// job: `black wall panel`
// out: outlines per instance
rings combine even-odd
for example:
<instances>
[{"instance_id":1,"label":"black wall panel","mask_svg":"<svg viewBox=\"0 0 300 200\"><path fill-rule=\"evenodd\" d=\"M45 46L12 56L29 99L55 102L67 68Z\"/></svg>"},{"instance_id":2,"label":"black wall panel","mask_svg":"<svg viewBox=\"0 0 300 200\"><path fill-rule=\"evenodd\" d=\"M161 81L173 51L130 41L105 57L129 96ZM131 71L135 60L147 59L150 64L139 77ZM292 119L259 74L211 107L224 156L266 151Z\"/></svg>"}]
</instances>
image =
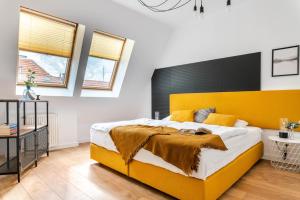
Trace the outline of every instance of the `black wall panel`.
<instances>
[{"instance_id":1,"label":"black wall panel","mask_svg":"<svg viewBox=\"0 0 300 200\"><path fill-rule=\"evenodd\" d=\"M154 112L159 110L161 119L169 114L169 95L175 93L186 93L209 92L238 91L253 91L261 89L261 52L249 54L200 62L165 68L156 69L152 77L152 117L154 117Z\"/></svg>"}]
</instances>

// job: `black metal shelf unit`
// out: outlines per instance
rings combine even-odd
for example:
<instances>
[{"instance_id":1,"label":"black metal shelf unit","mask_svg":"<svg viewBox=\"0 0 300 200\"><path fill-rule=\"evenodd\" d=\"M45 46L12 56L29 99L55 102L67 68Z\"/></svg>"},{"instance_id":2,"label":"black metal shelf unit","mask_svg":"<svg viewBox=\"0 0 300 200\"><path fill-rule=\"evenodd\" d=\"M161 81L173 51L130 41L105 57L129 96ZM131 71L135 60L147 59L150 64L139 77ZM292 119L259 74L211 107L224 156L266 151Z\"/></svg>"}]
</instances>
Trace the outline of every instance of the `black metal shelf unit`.
<instances>
[{"instance_id":1,"label":"black metal shelf unit","mask_svg":"<svg viewBox=\"0 0 300 200\"><path fill-rule=\"evenodd\" d=\"M49 157L49 133L48 129L49 119L49 115L48 111L49 106L48 101L40 101L8 100L4 100L0 99L0 105L4 106L0 112L6 116L1 116L5 121L5 125L10 125L12 121L16 124L16 133L12 134L0 134L0 175L17 174L18 182L20 182L20 175L22 171L28 167L33 165L37 166L38 161L42 155L47 154ZM45 104L46 110L46 123L42 125L38 125L38 104L43 104L41 103ZM26 111L28 104L34 104L30 106L34 109L33 110L34 122L30 127L26 123ZM20 126L22 122L24 126ZM20 114L20 113L22 113L22 118ZM14 107L13 110L10 108ZM13 120L9 118L14 118Z\"/></svg>"}]
</instances>

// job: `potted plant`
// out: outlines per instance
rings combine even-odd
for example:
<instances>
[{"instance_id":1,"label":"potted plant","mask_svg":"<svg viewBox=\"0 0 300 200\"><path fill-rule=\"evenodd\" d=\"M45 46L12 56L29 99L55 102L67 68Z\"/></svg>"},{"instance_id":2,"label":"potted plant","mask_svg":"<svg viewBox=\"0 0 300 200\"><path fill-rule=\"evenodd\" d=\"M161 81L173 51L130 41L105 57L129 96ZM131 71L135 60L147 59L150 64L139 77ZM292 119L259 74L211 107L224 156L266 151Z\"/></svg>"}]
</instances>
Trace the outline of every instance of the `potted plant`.
<instances>
[{"instance_id":1,"label":"potted plant","mask_svg":"<svg viewBox=\"0 0 300 200\"><path fill-rule=\"evenodd\" d=\"M293 138L294 135L293 134L294 130L300 127L300 123L298 122L289 122L286 124L286 128L289 132L289 136L292 140Z\"/></svg>"},{"instance_id":2,"label":"potted plant","mask_svg":"<svg viewBox=\"0 0 300 200\"><path fill-rule=\"evenodd\" d=\"M23 95L23 99L26 100L34 100L36 95L35 96L35 92L32 89L32 87L36 87L38 85L35 82L36 74L37 73L29 69L28 72L27 76L27 80L25 81L24 82L26 88L24 90Z\"/></svg>"}]
</instances>

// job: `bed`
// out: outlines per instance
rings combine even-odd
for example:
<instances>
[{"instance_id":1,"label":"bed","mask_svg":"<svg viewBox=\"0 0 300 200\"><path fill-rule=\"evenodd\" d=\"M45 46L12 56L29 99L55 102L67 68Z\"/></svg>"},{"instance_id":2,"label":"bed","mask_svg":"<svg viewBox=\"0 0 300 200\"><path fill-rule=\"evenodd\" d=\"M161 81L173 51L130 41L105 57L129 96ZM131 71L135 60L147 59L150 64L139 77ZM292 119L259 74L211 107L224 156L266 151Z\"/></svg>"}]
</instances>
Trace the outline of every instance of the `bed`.
<instances>
[{"instance_id":1,"label":"bed","mask_svg":"<svg viewBox=\"0 0 300 200\"><path fill-rule=\"evenodd\" d=\"M217 194L221 194L222 188L228 184L216 181L218 187L214 184L205 186L206 188L213 187L211 194L206 192L208 197L201 197L204 192L194 195L199 190L204 189L204 183L209 180L212 176L239 157L242 157L243 154L252 154L253 151L256 156L251 160L246 160L252 164L245 164L245 168L249 168L260 158L262 150L261 137L261 129L256 127L238 128L231 128L208 125L191 122L186 122L182 123L178 122L146 119L135 120L107 123L94 124L91 129L91 158L124 174L167 193L180 199L215 199ZM223 151L212 149L203 148L201 152L200 163L197 171L188 176L180 169L175 166L168 163L159 157L142 148L135 156L133 161L127 167L119 154L109 134L110 129L114 127L135 124L157 126L166 126L181 129L196 129L203 126L210 129L215 130L219 133L225 144L228 149L227 151ZM238 179L227 174L226 180L233 179ZM223 136L222 133L228 134L230 132L231 136ZM174 185L174 176L178 181ZM216 191L220 189L220 193ZM162 177L165 179L162 182ZM158 183L158 177L160 180ZM164 184L169 182L169 184Z\"/></svg>"},{"instance_id":2,"label":"bed","mask_svg":"<svg viewBox=\"0 0 300 200\"><path fill-rule=\"evenodd\" d=\"M108 133L110 129L116 126L135 124L145 124L153 126L164 126L190 128L200 124L190 122L177 124L178 122L145 119L108 123L94 124L91 129L91 158L104 165L179 199L198 200L210 200L217 199L241 177L262 157L263 151L263 144L261 141L261 129L254 126L261 125L262 128L277 128L279 119L283 111L280 107L286 107L286 103L276 101L276 96L280 97L283 95L286 99L300 97L300 91L286 91L260 92L241 92L198 94L179 94L171 95L170 100L170 112L180 109L185 109L206 107L214 104L219 111L230 114L234 114L250 122L251 126L244 128L243 134L238 134L224 139L220 134L229 151L223 151L211 149L202 149L198 171L193 173L189 176L176 167L168 163L144 149L140 150L129 165L125 165L122 159ZM287 109L285 116L293 119L297 115L294 110ZM275 96L275 101L271 102L266 100L270 99L270 95ZM245 96L250 103L245 109ZM268 119L265 118L270 111L272 111L272 116ZM292 102L290 106L292 107L297 102ZM279 112L272 110L277 107Z\"/></svg>"},{"instance_id":3,"label":"bed","mask_svg":"<svg viewBox=\"0 0 300 200\"><path fill-rule=\"evenodd\" d=\"M229 129L230 131L236 129L240 130L240 135L238 132L236 136L222 138L228 150L224 151L217 150L204 148L201 153L200 160L200 164L197 172L193 172L191 175L192 177L204 180L211 175L232 161L237 157L247 150L260 142L261 142L261 129L256 127L238 128L230 128L224 127L224 129ZM165 121L146 119L139 119L135 120L119 122L95 124L91 127L91 142L96 145L104 148L108 150L113 152L118 153L118 152L109 134L109 129L118 126L130 125L135 124L157 126L164 126L189 129L196 129L204 126L211 129L212 125L208 125L190 122L182 123L170 121ZM134 160L160 167L173 172L184 175L186 174L180 169L170 164L159 157L144 149L141 149L134 158Z\"/></svg>"}]
</instances>

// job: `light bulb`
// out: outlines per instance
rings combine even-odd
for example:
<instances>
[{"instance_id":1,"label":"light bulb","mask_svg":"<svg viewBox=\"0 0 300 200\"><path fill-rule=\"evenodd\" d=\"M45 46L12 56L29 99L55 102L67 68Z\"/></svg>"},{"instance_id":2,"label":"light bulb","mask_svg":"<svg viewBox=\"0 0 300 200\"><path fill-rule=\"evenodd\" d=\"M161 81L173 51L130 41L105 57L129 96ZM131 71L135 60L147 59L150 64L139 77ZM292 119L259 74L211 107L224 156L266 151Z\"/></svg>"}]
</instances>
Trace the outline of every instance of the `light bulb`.
<instances>
[{"instance_id":1,"label":"light bulb","mask_svg":"<svg viewBox=\"0 0 300 200\"><path fill-rule=\"evenodd\" d=\"M231 0L227 0L227 6L231 6Z\"/></svg>"},{"instance_id":2,"label":"light bulb","mask_svg":"<svg viewBox=\"0 0 300 200\"><path fill-rule=\"evenodd\" d=\"M204 14L204 8L202 4L201 3L200 10L200 14Z\"/></svg>"}]
</instances>

